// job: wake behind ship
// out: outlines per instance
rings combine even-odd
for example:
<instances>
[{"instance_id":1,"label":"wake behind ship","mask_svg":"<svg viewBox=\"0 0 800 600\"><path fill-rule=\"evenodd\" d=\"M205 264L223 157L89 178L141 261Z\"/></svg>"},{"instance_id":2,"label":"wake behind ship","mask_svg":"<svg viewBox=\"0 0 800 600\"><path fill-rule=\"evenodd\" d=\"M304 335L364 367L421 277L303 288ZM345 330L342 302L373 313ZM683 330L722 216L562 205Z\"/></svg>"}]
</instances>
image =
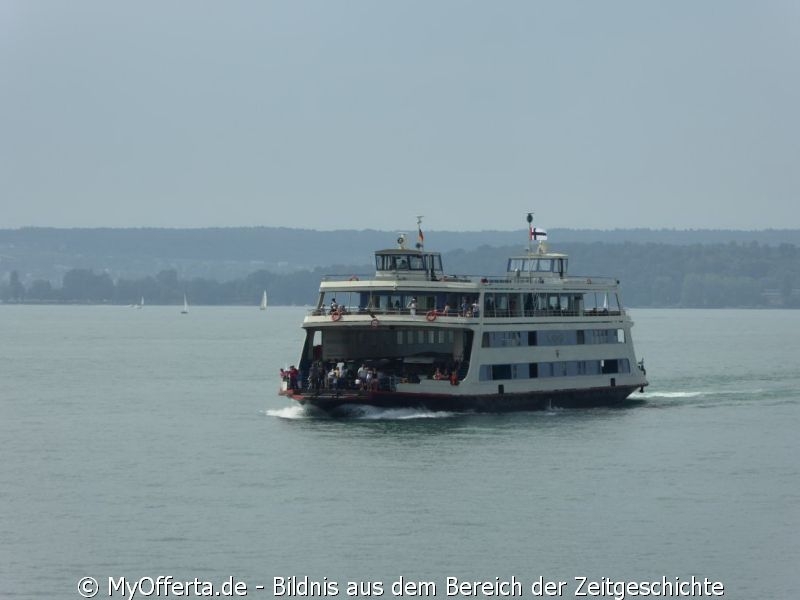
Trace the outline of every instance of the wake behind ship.
<instances>
[{"instance_id":1,"label":"wake behind ship","mask_svg":"<svg viewBox=\"0 0 800 600\"><path fill-rule=\"evenodd\" d=\"M648 384L643 364L636 360L631 333L633 323L622 304L618 280L605 277L569 276L567 255L550 251L542 240L547 233L534 227L528 214L528 251L508 259L503 277L445 275L440 253L426 251L419 218L417 245L410 249L406 234L399 235L396 247L376 251L374 277L326 277L321 283L315 307L304 319L305 340L298 363L283 373L282 395L333 414L354 406L417 407L433 410L493 412L561 407L586 407L621 403Z\"/></svg>"}]
</instances>

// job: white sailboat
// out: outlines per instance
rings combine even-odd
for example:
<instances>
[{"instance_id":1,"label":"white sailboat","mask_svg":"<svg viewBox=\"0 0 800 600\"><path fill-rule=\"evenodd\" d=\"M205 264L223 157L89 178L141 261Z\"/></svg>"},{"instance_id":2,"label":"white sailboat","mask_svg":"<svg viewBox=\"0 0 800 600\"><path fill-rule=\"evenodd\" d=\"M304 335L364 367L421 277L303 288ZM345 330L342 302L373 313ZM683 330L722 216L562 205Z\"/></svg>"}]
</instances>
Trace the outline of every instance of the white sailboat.
<instances>
[{"instance_id":1,"label":"white sailboat","mask_svg":"<svg viewBox=\"0 0 800 600\"><path fill-rule=\"evenodd\" d=\"M186 296L186 294L184 294L184 302L183 307L181 311L181 314L188 314L188 304Z\"/></svg>"},{"instance_id":2,"label":"white sailboat","mask_svg":"<svg viewBox=\"0 0 800 600\"><path fill-rule=\"evenodd\" d=\"M260 306L260 310L266 310L267 306L267 294L266 289L263 293L263 294Z\"/></svg>"},{"instance_id":3,"label":"white sailboat","mask_svg":"<svg viewBox=\"0 0 800 600\"><path fill-rule=\"evenodd\" d=\"M139 304L135 307L138 309L142 309L145 303L144 298L143 296L142 296L140 304Z\"/></svg>"}]
</instances>

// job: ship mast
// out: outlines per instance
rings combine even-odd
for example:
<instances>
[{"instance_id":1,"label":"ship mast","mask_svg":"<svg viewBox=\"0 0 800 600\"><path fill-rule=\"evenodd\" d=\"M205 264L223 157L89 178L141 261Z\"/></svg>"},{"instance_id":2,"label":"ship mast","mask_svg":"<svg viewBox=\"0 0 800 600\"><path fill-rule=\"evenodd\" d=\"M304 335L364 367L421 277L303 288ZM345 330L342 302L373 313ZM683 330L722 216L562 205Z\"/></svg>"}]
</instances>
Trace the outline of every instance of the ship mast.
<instances>
[{"instance_id":1,"label":"ship mast","mask_svg":"<svg viewBox=\"0 0 800 600\"><path fill-rule=\"evenodd\" d=\"M533 239L532 230L533 212L529 212L526 218L528 225L529 240L528 243L528 254L531 255L532 251L531 243Z\"/></svg>"}]
</instances>

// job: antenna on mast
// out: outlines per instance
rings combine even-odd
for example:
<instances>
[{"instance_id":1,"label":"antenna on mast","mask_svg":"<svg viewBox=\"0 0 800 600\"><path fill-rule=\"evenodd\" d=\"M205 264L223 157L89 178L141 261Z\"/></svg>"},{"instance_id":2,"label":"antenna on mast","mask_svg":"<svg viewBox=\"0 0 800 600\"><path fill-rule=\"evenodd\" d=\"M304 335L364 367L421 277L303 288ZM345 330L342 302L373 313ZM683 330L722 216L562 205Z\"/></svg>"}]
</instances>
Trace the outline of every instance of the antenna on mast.
<instances>
[{"instance_id":1,"label":"antenna on mast","mask_svg":"<svg viewBox=\"0 0 800 600\"><path fill-rule=\"evenodd\" d=\"M533 220L533 210L527 214L526 220L528 224L529 235L528 248L528 253L531 253L531 244L533 237L533 228L532 224Z\"/></svg>"}]
</instances>

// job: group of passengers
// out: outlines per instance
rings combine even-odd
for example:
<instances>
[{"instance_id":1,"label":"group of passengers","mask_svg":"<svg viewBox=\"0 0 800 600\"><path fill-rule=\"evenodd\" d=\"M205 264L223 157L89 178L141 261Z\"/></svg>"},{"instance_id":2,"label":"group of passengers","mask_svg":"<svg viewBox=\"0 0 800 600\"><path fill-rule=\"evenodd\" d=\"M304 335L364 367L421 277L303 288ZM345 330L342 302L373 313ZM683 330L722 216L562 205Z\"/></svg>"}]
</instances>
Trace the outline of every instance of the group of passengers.
<instances>
[{"instance_id":1,"label":"group of passengers","mask_svg":"<svg viewBox=\"0 0 800 600\"><path fill-rule=\"evenodd\" d=\"M327 365L320 361L316 361L310 366L308 381L309 388L318 393L322 390L338 391L359 389L364 390L378 390L387 378L384 373L374 368L369 368L364 364L356 370L353 365L349 365L344 362L332 362Z\"/></svg>"},{"instance_id":2,"label":"group of passengers","mask_svg":"<svg viewBox=\"0 0 800 600\"><path fill-rule=\"evenodd\" d=\"M288 370L281 368L280 373L281 380L287 383L287 387L293 391L299 391L299 372L295 365L291 365Z\"/></svg>"},{"instance_id":3,"label":"group of passengers","mask_svg":"<svg viewBox=\"0 0 800 600\"><path fill-rule=\"evenodd\" d=\"M454 310L447 302L441 311L434 309L434 313L439 316L451 316L472 317L476 318L480 316L480 307L477 297L473 299L463 297L458 310ZM328 315L343 314L347 312L346 307L338 303L336 298L332 298L329 306ZM417 297L413 296L409 300L405 308L411 316L417 316L418 302ZM398 313L403 312L399 299L395 301L391 306L389 312L394 312ZM365 309L359 309L371 313L376 310L383 310L375 308L371 302Z\"/></svg>"}]
</instances>

